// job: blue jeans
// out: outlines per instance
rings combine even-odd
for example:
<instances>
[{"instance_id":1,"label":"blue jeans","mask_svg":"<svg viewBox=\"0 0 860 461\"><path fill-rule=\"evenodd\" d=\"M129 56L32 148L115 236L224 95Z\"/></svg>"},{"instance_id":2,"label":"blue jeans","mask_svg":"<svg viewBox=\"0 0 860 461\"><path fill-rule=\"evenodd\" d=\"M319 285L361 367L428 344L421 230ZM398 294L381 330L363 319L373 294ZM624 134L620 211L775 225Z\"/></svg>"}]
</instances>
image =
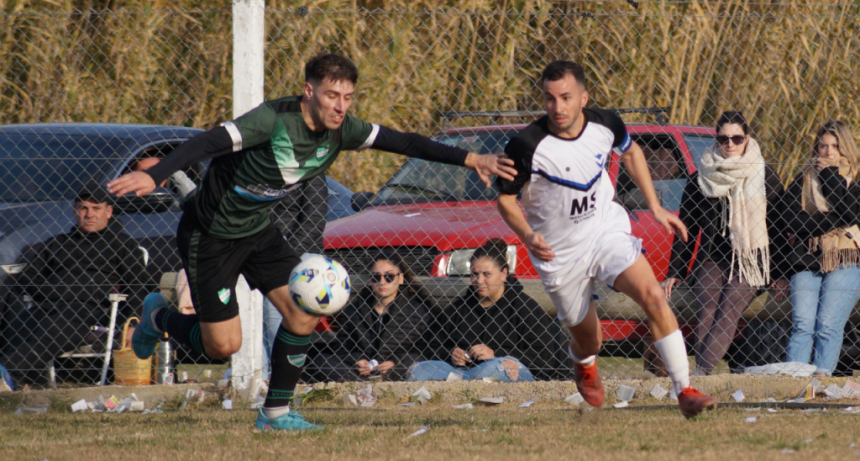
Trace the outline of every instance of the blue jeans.
<instances>
[{"instance_id":1,"label":"blue jeans","mask_svg":"<svg viewBox=\"0 0 860 461\"><path fill-rule=\"evenodd\" d=\"M812 362L817 368L815 372L830 376L836 367L842 347L845 325L855 305L860 299L860 267L855 266L836 270L825 274L819 272L807 271L797 273L791 279L791 295L793 326L793 331L788 345L786 362L810 363L814 345L815 355Z\"/></svg>"},{"instance_id":2,"label":"blue jeans","mask_svg":"<svg viewBox=\"0 0 860 461\"><path fill-rule=\"evenodd\" d=\"M414 364L407 374L407 381L445 381L451 372L455 372L462 375L462 380L480 380L486 377L498 378L502 382L530 382L535 380L532 374L517 358L507 356L494 358L483 362L470 369L462 367L455 367L447 362L439 361L424 361ZM518 368L516 379L512 379L502 365L505 360L514 361Z\"/></svg>"},{"instance_id":3,"label":"blue jeans","mask_svg":"<svg viewBox=\"0 0 860 461\"><path fill-rule=\"evenodd\" d=\"M268 380L270 359L275 338L279 327L283 319L277 308L266 298L264 298L263 307L263 342L262 369L263 379Z\"/></svg>"}]
</instances>

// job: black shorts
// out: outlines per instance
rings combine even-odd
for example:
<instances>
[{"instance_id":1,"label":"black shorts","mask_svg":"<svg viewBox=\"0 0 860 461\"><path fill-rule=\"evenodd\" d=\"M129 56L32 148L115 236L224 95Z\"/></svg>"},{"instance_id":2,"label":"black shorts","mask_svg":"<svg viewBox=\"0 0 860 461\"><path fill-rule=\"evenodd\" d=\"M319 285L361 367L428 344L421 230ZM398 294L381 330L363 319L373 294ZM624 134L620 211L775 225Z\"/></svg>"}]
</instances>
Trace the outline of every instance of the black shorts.
<instances>
[{"instance_id":1,"label":"black shorts","mask_svg":"<svg viewBox=\"0 0 860 461\"><path fill-rule=\"evenodd\" d=\"M256 234L238 239L221 239L208 236L198 227L195 220L185 215L180 222L177 234L177 245L187 276L194 307L201 322L218 322L232 319L240 313L235 293L236 283L240 274L244 276L249 285L265 294L276 288L287 285L292 270L301 260L276 227L271 224Z\"/></svg>"}]
</instances>

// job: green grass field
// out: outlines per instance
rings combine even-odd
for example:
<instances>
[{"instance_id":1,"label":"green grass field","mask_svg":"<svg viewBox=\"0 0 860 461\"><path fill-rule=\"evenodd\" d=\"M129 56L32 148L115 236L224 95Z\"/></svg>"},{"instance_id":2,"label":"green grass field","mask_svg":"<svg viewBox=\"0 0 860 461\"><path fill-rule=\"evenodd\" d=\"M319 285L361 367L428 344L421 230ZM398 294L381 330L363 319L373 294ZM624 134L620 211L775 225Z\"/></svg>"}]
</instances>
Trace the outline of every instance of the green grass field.
<instances>
[{"instance_id":1,"label":"green grass field","mask_svg":"<svg viewBox=\"0 0 860 461\"><path fill-rule=\"evenodd\" d=\"M676 410L598 410L522 409L507 407L454 410L440 405L380 410L319 408L302 410L308 419L327 426L325 431L309 433L262 433L253 428L255 413L248 411L193 410L152 415L130 414L94 414L0 415L0 448L4 460L61 460L214 459L233 460L277 458L295 460L331 459L344 460L395 459L447 460L462 459L486 460L527 459L676 459L680 458L732 460L747 459L860 459L860 416L842 410L808 413L795 410L780 410L776 413L725 408L687 422ZM418 436L409 436L425 425L430 431ZM744 420L753 415L758 419L754 424Z\"/></svg>"}]
</instances>

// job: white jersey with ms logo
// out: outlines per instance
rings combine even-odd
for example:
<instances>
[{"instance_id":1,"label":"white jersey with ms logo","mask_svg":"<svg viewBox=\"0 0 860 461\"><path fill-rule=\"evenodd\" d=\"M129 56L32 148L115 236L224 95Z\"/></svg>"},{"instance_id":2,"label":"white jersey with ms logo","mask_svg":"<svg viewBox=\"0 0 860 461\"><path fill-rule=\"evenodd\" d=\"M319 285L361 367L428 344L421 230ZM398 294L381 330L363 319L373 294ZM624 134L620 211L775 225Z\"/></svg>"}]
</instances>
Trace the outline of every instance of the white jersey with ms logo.
<instances>
[{"instance_id":1,"label":"white jersey with ms logo","mask_svg":"<svg viewBox=\"0 0 860 461\"><path fill-rule=\"evenodd\" d=\"M626 152L632 143L622 120L614 113L598 109L583 109L585 124L579 136L574 139L563 139L549 132L545 116L531 124L510 141L504 152L515 162L518 173L513 181L497 180L499 191L504 194L517 194L521 189L528 223L536 233L542 234L556 255L554 261L545 261L532 257L533 264L544 279L554 277L567 268L588 251L594 238L606 232L632 232L626 210L614 201L614 190L605 168L613 149L620 153Z\"/></svg>"}]
</instances>

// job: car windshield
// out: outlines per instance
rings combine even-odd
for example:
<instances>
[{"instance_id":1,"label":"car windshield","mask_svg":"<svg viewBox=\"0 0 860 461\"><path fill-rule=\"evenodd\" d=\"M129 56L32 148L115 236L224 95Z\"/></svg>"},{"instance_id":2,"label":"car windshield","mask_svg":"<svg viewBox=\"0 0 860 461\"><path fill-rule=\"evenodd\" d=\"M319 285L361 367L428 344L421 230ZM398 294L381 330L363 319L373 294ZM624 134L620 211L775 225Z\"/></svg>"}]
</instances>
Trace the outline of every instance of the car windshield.
<instances>
[{"instance_id":1,"label":"car windshield","mask_svg":"<svg viewBox=\"0 0 860 461\"><path fill-rule=\"evenodd\" d=\"M684 134L684 138L689 148L697 169L700 168L701 160L708 147L712 146L715 141L715 137L711 135Z\"/></svg>"},{"instance_id":2,"label":"car windshield","mask_svg":"<svg viewBox=\"0 0 860 461\"><path fill-rule=\"evenodd\" d=\"M38 134L30 133L0 133L0 202L11 203L21 203L72 200L76 194L89 180L102 178L108 165L110 156L122 147L122 141L116 138L75 136L53 133Z\"/></svg>"},{"instance_id":3,"label":"car windshield","mask_svg":"<svg viewBox=\"0 0 860 461\"><path fill-rule=\"evenodd\" d=\"M431 201L462 201L495 200L497 195L496 188L487 189L476 173L464 167L443 164L417 159L410 159L399 169L380 191L375 200L376 203L409 203ZM445 144L462 148L479 154L502 153L510 138L518 133L517 129L496 130L446 133L435 136L434 140Z\"/></svg>"}]
</instances>

